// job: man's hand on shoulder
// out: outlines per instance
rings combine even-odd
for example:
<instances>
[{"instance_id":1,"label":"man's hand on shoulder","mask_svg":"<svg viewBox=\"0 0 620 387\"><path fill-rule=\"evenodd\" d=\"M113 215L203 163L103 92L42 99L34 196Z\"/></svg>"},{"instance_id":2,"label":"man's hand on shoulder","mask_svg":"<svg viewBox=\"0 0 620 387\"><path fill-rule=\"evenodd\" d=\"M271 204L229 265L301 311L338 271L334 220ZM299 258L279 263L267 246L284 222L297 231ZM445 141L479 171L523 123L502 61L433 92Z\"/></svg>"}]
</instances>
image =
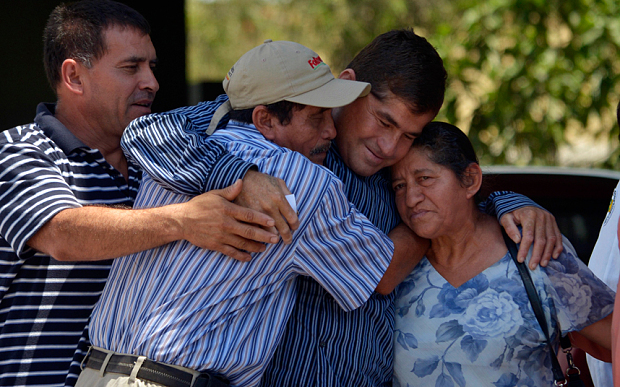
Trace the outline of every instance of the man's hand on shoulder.
<instances>
[{"instance_id":1,"label":"man's hand on shoulder","mask_svg":"<svg viewBox=\"0 0 620 387\"><path fill-rule=\"evenodd\" d=\"M277 243L279 239L277 234L270 231L277 223L271 217L258 211L240 206L232 202L241 192L243 182L239 180L234 184L222 190L213 190L195 197L186 202L144 209L123 209L99 206L90 206L66 209L58 213L37 231L27 242L28 246L61 261L93 261L114 258L131 254L157 247L178 240L186 240L199 247L220 252L237 260L250 261L252 252L261 252L265 250L265 243Z\"/></svg>"},{"instance_id":2,"label":"man's hand on shoulder","mask_svg":"<svg viewBox=\"0 0 620 387\"><path fill-rule=\"evenodd\" d=\"M239 205L259 212L267 215L275 221L275 225L267 230L274 233L278 233L286 244L291 243L292 239L292 232L298 228L299 222L296 212L291 207L286 197L290 192L283 180L272 176L251 170L246 173L243 182L242 192L235 198L235 203Z\"/></svg>"},{"instance_id":3,"label":"man's hand on shoulder","mask_svg":"<svg viewBox=\"0 0 620 387\"><path fill-rule=\"evenodd\" d=\"M220 252L235 259L242 261L250 261L250 252L261 252L265 250L265 243L277 243L279 239L277 235L271 231L276 224L273 218L253 209L238 205L232 202L241 194L244 185L243 181L239 180L232 185L222 190L214 190L195 197L183 205L181 218L184 239L199 247Z\"/></svg>"},{"instance_id":4,"label":"man's hand on shoulder","mask_svg":"<svg viewBox=\"0 0 620 387\"><path fill-rule=\"evenodd\" d=\"M562 239L562 235L558 227L554 216L548 211L532 206L526 206L509 213L502 217L500 222L508 235L516 243L520 243L518 258L519 262L524 262L530 248L533 243L533 250L529 265L532 270L536 268L539 262L541 266L546 266L552 257L556 260L563 250ZM522 225L522 234L518 229L517 225Z\"/></svg>"}]
</instances>

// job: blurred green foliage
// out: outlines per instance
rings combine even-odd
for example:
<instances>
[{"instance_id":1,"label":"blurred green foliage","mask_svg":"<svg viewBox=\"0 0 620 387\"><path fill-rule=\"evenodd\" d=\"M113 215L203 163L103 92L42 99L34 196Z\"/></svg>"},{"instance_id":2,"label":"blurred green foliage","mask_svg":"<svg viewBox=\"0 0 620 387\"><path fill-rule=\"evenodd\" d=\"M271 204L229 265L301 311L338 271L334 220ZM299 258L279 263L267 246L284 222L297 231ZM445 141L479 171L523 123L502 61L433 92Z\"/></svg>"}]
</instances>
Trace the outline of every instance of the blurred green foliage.
<instances>
[{"instance_id":1,"label":"blurred green foliage","mask_svg":"<svg viewBox=\"0 0 620 387\"><path fill-rule=\"evenodd\" d=\"M187 0L188 49L189 83L221 80L226 72L243 53L268 39L297 41L317 51L337 75L359 51L377 35L394 28L412 28L436 47L449 74L446 98L438 119L456 124L469 134L480 156L482 164L549 165L589 166L611 168L619 166L618 131L616 112L620 91L620 2L609 0L435 0Z\"/></svg>"}]
</instances>

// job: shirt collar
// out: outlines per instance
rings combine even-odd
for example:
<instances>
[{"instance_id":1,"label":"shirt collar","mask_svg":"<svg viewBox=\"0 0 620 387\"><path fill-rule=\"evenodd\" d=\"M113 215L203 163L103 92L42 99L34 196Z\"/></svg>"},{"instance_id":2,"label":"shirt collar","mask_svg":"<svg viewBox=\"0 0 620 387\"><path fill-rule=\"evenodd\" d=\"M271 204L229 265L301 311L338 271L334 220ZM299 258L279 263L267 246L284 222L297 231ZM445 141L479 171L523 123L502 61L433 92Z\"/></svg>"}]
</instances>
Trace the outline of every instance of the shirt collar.
<instances>
[{"instance_id":1,"label":"shirt collar","mask_svg":"<svg viewBox=\"0 0 620 387\"><path fill-rule=\"evenodd\" d=\"M225 129L233 131L236 133L242 133L243 136L249 138L263 140L271 143L277 147L279 146L275 144L265 138L260 132L253 124L241 122L240 121L230 120L227 125Z\"/></svg>"},{"instance_id":2,"label":"shirt collar","mask_svg":"<svg viewBox=\"0 0 620 387\"><path fill-rule=\"evenodd\" d=\"M238 130L239 129L245 129L249 131L249 132L258 133L258 135L262 136L262 135L255 126L255 125L251 123L247 123L231 119L231 120L228 121L226 128L233 128Z\"/></svg>"},{"instance_id":3,"label":"shirt collar","mask_svg":"<svg viewBox=\"0 0 620 387\"><path fill-rule=\"evenodd\" d=\"M88 147L83 143L67 128L54 116L56 105L51 103L39 103L37 107L36 114L34 121L52 141L54 141L65 154L69 154L79 148L84 148L88 149Z\"/></svg>"}]
</instances>

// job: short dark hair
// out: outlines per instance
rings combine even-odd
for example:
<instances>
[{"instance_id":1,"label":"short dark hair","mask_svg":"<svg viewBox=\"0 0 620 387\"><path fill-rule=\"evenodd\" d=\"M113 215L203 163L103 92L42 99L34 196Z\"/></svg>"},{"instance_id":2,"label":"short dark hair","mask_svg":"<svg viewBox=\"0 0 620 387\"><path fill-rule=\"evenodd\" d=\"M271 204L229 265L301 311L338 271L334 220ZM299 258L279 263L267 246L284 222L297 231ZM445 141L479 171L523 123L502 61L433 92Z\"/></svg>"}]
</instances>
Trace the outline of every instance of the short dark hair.
<instances>
[{"instance_id":1,"label":"short dark hair","mask_svg":"<svg viewBox=\"0 0 620 387\"><path fill-rule=\"evenodd\" d=\"M447 73L443 65L443 61L435 49L426 39L415 34L412 29L402 29L387 32L378 36L357 55L347 67L355 71L356 80L371 83L371 93L380 100L386 97L388 92L391 92L407 104L415 115L430 112L438 113L443 103L446 85Z\"/></svg>"},{"instance_id":2,"label":"short dark hair","mask_svg":"<svg viewBox=\"0 0 620 387\"><path fill-rule=\"evenodd\" d=\"M474 163L479 165L479 161L472 144L468 137L457 127L448 123L443 122L433 121L425 126L420 136L415 139L411 147L427 150L429 159L435 163L444 166L452 171L463 185L467 184L467 177L465 173L470 164ZM481 200L481 194L479 190L474 198L477 205Z\"/></svg>"},{"instance_id":3,"label":"short dark hair","mask_svg":"<svg viewBox=\"0 0 620 387\"><path fill-rule=\"evenodd\" d=\"M304 109L306 105L296 103L287 101L281 101L271 104L265 105L270 112L276 116L282 125L286 125L290 123L294 111L299 111ZM230 112L230 119L251 124L253 124L252 115L255 108L248 108L250 109L232 110Z\"/></svg>"},{"instance_id":4,"label":"short dark hair","mask_svg":"<svg viewBox=\"0 0 620 387\"><path fill-rule=\"evenodd\" d=\"M103 33L108 27L114 26L134 28L150 36L150 26L147 20L139 13L125 4L110 0L84 0L73 3L64 3L56 7L49 16L43 35L44 47L44 64L47 77L51 87L55 91L59 82L62 63L67 59L75 59L90 68L94 61L102 57L107 49Z\"/></svg>"}]
</instances>

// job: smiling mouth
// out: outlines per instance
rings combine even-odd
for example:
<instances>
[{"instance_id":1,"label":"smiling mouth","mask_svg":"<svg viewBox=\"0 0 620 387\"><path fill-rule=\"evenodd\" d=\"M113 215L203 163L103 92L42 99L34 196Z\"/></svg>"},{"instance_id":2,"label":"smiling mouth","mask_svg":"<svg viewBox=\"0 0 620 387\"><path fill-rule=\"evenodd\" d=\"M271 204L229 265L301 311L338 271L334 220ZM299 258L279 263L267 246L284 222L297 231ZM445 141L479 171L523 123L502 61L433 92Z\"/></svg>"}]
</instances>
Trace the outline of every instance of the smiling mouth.
<instances>
[{"instance_id":1,"label":"smiling mouth","mask_svg":"<svg viewBox=\"0 0 620 387\"><path fill-rule=\"evenodd\" d=\"M381 163L386 158L378 156L376 153L369 148L367 147L368 152L372 155L373 158L377 160L377 163Z\"/></svg>"}]
</instances>

